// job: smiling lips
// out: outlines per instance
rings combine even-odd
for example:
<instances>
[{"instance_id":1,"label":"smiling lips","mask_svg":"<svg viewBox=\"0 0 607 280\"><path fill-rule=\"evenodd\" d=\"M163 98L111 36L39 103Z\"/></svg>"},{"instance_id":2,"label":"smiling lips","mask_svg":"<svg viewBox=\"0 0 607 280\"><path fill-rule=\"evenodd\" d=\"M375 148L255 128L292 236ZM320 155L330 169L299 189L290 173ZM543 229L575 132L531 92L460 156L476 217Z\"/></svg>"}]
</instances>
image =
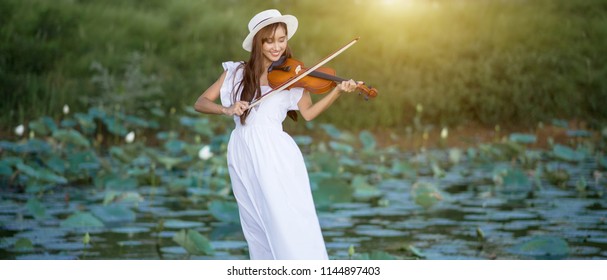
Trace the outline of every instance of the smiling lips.
<instances>
[{"instance_id":1,"label":"smiling lips","mask_svg":"<svg viewBox=\"0 0 607 280\"><path fill-rule=\"evenodd\" d=\"M270 52L271 55L275 57L279 57L281 53L282 52L278 51L276 52Z\"/></svg>"}]
</instances>

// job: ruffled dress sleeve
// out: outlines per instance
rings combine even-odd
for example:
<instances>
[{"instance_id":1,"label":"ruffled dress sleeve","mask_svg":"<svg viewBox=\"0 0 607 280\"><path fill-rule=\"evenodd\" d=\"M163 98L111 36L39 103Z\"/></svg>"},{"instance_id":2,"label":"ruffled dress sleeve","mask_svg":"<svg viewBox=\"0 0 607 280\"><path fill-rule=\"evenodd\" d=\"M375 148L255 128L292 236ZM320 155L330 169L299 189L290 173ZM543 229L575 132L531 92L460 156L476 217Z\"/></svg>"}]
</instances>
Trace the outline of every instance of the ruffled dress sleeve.
<instances>
[{"instance_id":1,"label":"ruffled dress sleeve","mask_svg":"<svg viewBox=\"0 0 607 280\"><path fill-rule=\"evenodd\" d=\"M232 95L236 88L239 84L242 79L243 75L243 68L238 66L244 64L241 62L226 61L221 64L226 72L226 76L220 89L220 98L222 106L228 107L232 105L234 99Z\"/></svg>"},{"instance_id":2,"label":"ruffled dress sleeve","mask_svg":"<svg viewBox=\"0 0 607 280\"><path fill-rule=\"evenodd\" d=\"M299 110L298 103L302 97L303 95L304 89L302 88L296 87L298 88L291 88L289 94L289 98L290 100L288 110Z\"/></svg>"}]
</instances>

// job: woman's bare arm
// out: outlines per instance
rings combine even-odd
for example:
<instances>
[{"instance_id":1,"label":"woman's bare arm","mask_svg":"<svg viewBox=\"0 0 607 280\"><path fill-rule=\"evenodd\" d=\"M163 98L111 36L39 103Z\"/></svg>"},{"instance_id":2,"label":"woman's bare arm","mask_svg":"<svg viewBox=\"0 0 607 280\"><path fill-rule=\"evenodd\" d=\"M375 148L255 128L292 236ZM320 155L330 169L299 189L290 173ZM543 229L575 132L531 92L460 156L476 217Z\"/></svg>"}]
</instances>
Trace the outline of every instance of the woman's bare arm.
<instances>
[{"instance_id":1,"label":"woman's bare arm","mask_svg":"<svg viewBox=\"0 0 607 280\"><path fill-rule=\"evenodd\" d=\"M248 107L248 102L242 101L238 101L228 108L214 102L220 97L220 90L226 76L226 72L224 72L215 83L214 83L199 97L194 105L195 110L201 113L212 114L222 114L230 116L235 115L241 116Z\"/></svg>"}]
</instances>

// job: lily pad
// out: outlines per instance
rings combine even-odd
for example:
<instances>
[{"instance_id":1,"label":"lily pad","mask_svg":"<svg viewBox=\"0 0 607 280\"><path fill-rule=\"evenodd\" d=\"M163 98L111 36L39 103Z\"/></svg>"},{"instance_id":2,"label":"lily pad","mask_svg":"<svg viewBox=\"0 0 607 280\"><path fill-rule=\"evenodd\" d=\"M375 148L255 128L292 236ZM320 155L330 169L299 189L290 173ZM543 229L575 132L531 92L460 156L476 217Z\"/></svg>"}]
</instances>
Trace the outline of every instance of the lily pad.
<instances>
[{"instance_id":1,"label":"lily pad","mask_svg":"<svg viewBox=\"0 0 607 280\"><path fill-rule=\"evenodd\" d=\"M214 255L214 250L209 241L206 237L194 230L188 229L184 229L177 233L173 236L173 240L187 250L187 252L193 255Z\"/></svg>"}]
</instances>

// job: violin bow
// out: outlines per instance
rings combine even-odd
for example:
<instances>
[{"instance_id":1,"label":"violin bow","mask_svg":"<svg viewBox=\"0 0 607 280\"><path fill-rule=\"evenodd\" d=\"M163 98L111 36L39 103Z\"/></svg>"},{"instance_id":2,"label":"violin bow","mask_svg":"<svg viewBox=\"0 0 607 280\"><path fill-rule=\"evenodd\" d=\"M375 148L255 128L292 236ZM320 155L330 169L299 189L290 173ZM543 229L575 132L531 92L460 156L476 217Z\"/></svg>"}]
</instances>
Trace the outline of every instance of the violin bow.
<instances>
[{"instance_id":1,"label":"violin bow","mask_svg":"<svg viewBox=\"0 0 607 280\"><path fill-rule=\"evenodd\" d=\"M298 75L288 80L281 85L276 88L269 91L258 98L252 101L249 107L249 109L259 104L267 98L283 90L292 85L304 77L311 73L337 56L357 42L359 40L359 36L353 40L330 55L323 59L315 65L309 68L305 71Z\"/></svg>"}]
</instances>

